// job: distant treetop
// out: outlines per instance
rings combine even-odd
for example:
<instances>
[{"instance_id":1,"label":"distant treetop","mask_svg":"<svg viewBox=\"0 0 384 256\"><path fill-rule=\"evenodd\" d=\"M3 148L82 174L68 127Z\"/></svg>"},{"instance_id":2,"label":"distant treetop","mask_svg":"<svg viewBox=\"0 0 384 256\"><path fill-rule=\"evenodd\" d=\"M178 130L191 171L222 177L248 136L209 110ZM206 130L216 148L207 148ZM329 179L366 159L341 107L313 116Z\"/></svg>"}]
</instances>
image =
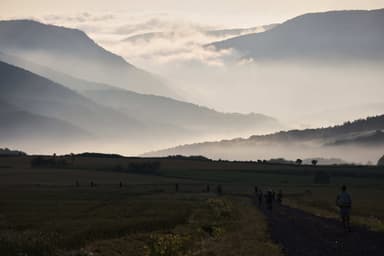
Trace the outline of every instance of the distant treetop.
<instances>
[{"instance_id":1,"label":"distant treetop","mask_svg":"<svg viewBox=\"0 0 384 256\"><path fill-rule=\"evenodd\" d=\"M71 155L73 156L84 157L88 157L105 158L123 158L124 156L117 154L112 154L100 153L96 153L84 152L86 153L75 154L77 155Z\"/></svg>"},{"instance_id":2,"label":"distant treetop","mask_svg":"<svg viewBox=\"0 0 384 256\"><path fill-rule=\"evenodd\" d=\"M384 154L378 161L378 165L383 166L384 166Z\"/></svg>"},{"instance_id":3,"label":"distant treetop","mask_svg":"<svg viewBox=\"0 0 384 256\"><path fill-rule=\"evenodd\" d=\"M13 150L6 148L0 148L0 156L23 156L27 155L26 153L18 150Z\"/></svg>"}]
</instances>

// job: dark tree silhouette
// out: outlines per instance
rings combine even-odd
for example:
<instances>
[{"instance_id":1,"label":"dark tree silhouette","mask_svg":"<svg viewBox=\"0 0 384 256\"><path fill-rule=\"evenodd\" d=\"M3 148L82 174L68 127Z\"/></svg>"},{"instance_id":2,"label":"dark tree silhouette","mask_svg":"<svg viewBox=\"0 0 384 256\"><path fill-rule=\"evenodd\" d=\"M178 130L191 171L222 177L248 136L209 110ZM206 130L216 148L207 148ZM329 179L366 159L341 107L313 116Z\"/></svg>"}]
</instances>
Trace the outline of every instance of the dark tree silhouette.
<instances>
[{"instance_id":1,"label":"dark tree silhouette","mask_svg":"<svg viewBox=\"0 0 384 256\"><path fill-rule=\"evenodd\" d=\"M301 159L297 159L296 162L297 165L301 165L303 161Z\"/></svg>"},{"instance_id":2,"label":"dark tree silhouette","mask_svg":"<svg viewBox=\"0 0 384 256\"><path fill-rule=\"evenodd\" d=\"M312 165L315 166L317 165L318 161L319 160L314 160L316 159L312 160Z\"/></svg>"},{"instance_id":3,"label":"dark tree silhouette","mask_svg":"<svg viewBox=\"0 0 384 256\"><path fill-rule=\"evenodd\" d=\"M378 161L377 165L382 166L384 166L384 154Z\"/></svg>"}]
</instances>

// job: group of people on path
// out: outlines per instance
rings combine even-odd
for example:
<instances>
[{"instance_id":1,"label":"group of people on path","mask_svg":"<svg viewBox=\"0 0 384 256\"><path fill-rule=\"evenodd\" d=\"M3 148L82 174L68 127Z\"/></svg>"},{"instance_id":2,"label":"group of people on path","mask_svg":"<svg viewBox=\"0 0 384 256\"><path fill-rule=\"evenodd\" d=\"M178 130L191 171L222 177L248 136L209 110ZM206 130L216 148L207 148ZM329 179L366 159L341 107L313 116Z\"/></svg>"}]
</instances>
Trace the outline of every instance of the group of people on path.
<instances>
[{"instance_id":1,"label":"group of people on path","mask_svg":"<svg viewBox=\"0 0 384 256\"><path fill-rule=\"evenodd\" d=\"M256 194L259 206L260 207L262 207L264 204L266 208L271 211L273 207L273 205L276 201L280 206L282 203L283 195L282 190L279 190L279 192L277 194L274 190L270 189L264 191L255 187L255 194Z\"/></svg>"},{"instance_id":2,"label":"group of people on path","mask_svg":"<svg viewBox=\"0 0 384 256\"><path fill-rule=\"evenodd\" d=\"M344 230L350 232L351 230L350 219L350 215L352 204L352 200L350 195L347 191L347 188L344 184L341 188L341 192L337 195L336 204L339 209L340 216ZM273 206L275 202L279 205L282 205L283 193L281 189L277 194L273 189L268 189L264 191L256 187L255 188L255 195L257 199L260 208L265 205L266 209L272 211Z\"/></svg>"}]
</instances>

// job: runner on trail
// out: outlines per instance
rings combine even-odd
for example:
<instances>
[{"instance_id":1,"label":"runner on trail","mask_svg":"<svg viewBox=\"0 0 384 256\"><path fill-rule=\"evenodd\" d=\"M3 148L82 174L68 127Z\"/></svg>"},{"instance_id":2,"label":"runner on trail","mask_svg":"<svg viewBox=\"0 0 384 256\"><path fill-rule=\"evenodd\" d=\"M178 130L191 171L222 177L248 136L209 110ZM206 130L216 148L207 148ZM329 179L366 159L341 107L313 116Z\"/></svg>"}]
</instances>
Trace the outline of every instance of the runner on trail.
<instances>
[{"instance_id":1,"label":"runner on trail","mask_svg":"<svg viewBox=\"0 0 384 256\"><path fill-rule=\"evenodd\" d=\"M262 205L263 198L263 194L262 190L259 190L258 195L258 199L259 207L263 206Z\"/></svg>"},{"instance_id":2,"label":"runner on trail","mask_svg":"<svg viewBox=\"0 0 384 256\"><path fill-rule=\"evenodd\" d=\"M283 195L282 190L279 190L278 194L277 195L277 201L280 206L282 203L282 199Z\"/></svg>"},{"instance_id":3,"label":"runner on trail","mask_svg":"<svg viewBox=\"0 0 384 256\"><path fill-rule=\"evenodd\" d=\"M273 194L271 190L269 190L266 194L266 200L267 210L268 208L271 212L272 211L273 199Z\"/></svg>"},{"instance_id":4,"label":"runner on trail","mask_svg":"<svg viewBox=\"0 0 384 256\"><path fill-rule=\"evenodd\" d=\"M345 185L343 185L340 193L337 197L336 202L337 205L340 209L340 214L344 229L347 231L351 231L350 222L350 212L352 204L352 202L350 194L346 191L347 189Z\"/></svg>"}]
</instances>

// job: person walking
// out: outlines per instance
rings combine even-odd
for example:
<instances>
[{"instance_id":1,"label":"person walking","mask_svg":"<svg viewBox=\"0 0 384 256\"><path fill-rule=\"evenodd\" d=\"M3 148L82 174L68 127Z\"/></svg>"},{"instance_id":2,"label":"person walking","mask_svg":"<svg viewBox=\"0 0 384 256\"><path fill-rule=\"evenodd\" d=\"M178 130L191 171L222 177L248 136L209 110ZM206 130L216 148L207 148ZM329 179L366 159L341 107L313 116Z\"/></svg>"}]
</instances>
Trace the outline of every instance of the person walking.
<instances>
[{"instance_id":1,"label":"person walking","mask_svg":"<svg viewBox=\"0 0 384 256\"><path fill-rule=\"evenodd\" d=\"M261 188L258 192L258 201L259 207L261 207L263 202L263 196L264 196L262 191Z\"/></svg>"},{"instance_id":2,"label":"person walking","mask_svg":"<svg viewBox=\"0 0 384 256\"><path fill-rule=\"evenodd\" d=\"M265 197L266 205L268 210L272 211L273 201L273 194L271 190L269 190L266 194L266 199Z\"/></svg>"},{"instance_id":3,"label":"person walking","mask_svg":"<svg viewBox=\"0 0 384 256\"><path fill-rule=\"evenodd\" d=\"M277 201L280 206L282 204L282 200L283 196L282 190L279 190L278 194L277 195Z\"/></svg>"},{"instance_id":4,"label":"person walking","mask_svg":"<svg viewBox=\"0 0 384 256\"><path fill-rule=\"evenodd\" d=\"M347 188L344 184L341 188L341 191L338 195L336 199L336 205L339 207L340 211L340 216L342 221L343 227L345 231L351 231L350 220L350 213L352 205L352 200L350 195L347 191Z\"/></svg>"}]
</instances>

